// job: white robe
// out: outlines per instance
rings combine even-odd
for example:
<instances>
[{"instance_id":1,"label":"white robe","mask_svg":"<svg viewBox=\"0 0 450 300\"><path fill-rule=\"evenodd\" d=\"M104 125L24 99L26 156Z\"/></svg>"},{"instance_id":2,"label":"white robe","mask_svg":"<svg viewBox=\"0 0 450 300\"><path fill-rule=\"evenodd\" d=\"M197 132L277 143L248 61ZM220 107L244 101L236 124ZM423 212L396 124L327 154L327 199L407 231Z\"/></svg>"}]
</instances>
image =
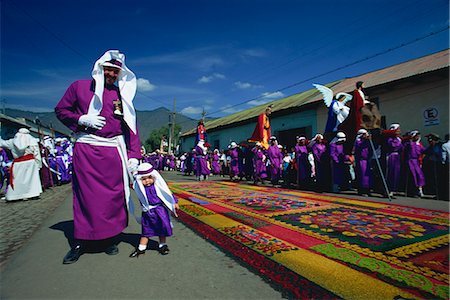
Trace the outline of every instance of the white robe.
<instances>
[{"instance_id":1,"label":"white robe","mask_svg":"<svg viewBox=\"0 0 450 300\"><path fill-rule=\"evenodd\" d=\"M41 179L40 181L39 170L42 166L42 162L38 144L35 138L33 138L30 134L19 131L13 139L7 140L0 139L0 147L2 147L10 149L14 159L13 164L12 176L13 178L13 186L11 186L11 181L7 188L6 199L8 201L38 197L42 192ZM34 154L34 159L16 162L16 159L29 154Z\"/></svg>"}]
</instances>

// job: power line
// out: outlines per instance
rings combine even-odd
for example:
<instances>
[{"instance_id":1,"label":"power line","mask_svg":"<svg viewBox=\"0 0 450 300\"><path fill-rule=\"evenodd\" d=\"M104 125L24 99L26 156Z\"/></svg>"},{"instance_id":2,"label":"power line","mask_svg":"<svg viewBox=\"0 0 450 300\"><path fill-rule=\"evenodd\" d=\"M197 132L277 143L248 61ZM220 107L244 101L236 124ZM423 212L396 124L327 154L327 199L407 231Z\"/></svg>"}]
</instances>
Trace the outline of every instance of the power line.
<instances>
[{"instance_id":1,"label":"power line","mask_svg":"<svg viewBox=\"0 0 450 300\"><path fill-rule=\"evenodd\" d=\"M270 94L283 91L299 85L306 82L313 80L332 73L349 67L368 60L393 51L412 44L432 36L448 30L450 26L446 26L441 28L440 29L417 38L388 49L382 51L350 63L334 69L320 74L306 79L289 85L269 93ZM242 105L251 101L257 100L266 97L266 95L260 95L260 96L244 101L228 107L224 109L218 110L207 114L209 116L226 110L232 108Z\"/></svg>"}]
</instances>

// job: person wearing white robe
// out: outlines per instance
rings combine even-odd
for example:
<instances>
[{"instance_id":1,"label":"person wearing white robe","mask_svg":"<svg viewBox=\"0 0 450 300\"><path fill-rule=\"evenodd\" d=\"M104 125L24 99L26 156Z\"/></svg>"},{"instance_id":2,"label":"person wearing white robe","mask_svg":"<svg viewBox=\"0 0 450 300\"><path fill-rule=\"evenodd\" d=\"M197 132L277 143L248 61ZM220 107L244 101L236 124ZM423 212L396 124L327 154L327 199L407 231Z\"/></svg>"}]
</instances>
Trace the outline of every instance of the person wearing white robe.
<instances>
[{"instance_id":1,"label":"person wearing white robe","mask_svg":"<svg viewBox=\"0 0 450 300\"><path fill-rule=\"evenodd\" d=\"M31 136L29 130L25 128L21 128L13 139L6 140L0 139L0 147L2 147L10 149L13 156L13 161L11 166L10 173L12 174L10 182L7 188L6 197L6 201L10 201L40 197L39 196L42 192L41 181L39 175L39 170L42 166L42 163L39 146L36 138Z\"/></svg>"}]
</instances>

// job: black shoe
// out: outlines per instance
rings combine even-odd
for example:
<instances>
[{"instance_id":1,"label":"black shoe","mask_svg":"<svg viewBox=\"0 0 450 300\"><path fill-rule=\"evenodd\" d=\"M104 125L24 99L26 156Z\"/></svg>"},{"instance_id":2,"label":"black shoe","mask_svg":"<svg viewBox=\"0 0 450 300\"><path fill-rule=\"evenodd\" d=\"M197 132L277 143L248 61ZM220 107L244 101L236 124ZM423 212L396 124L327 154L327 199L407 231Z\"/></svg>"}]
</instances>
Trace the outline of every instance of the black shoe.
<instances>
[{"instance_id":1,"label":"black shoe","mask_svg":"<svg viewBox=\"0 0 450 300\"><path fill-rule=\"evenodd\" d=\"M76 262L83 253L83 251L81 245L77 245L69 251L66 255L63 260L63 264L71 264Z\"/></svg>"},{"instance_id":2,"label":"black shoe","mask_svg":"<svg viewBox=\"0 0 450 300\"><path fill-rule=\"evenodd\" d=\"M158 250L161 255L165 255L169 254L169 250L170 251L167 245L163 245L161 248L160 246Z\"/></svg>"},{"instance_id":3,"label":"black shoe","mask_svg":"<svg viewBox=\"0 0 450 300\"><path fill-rule=\"evenodd\" d=\"M105 249L105 253L108 255L117 255L119 253L119 249L118 249L117 245L114 244L109 246Z\"/></svg>"},{"instance_id":4,"label":"black shoe","mask_svg":"<svg viewBox=\"0 0 450 300\"><path fill-rule=\"evenodd\" d=\"M143 255L145 254L145 250L139 250L137 247L129 256L130 258L139 257L139 255Z\"/></svg>"}]
</instances>

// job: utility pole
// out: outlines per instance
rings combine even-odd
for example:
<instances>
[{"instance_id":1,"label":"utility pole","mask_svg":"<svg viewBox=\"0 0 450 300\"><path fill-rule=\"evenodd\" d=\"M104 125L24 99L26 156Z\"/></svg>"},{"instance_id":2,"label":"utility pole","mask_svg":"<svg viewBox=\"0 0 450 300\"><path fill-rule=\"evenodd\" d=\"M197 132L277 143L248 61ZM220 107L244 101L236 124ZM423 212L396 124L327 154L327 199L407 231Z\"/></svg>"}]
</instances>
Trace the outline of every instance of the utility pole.
<instances>
[{"instance_id":1,"label":"utility pole","mask_svg":"<svg viewBox=\"0 0 450 300\"><path fill-rule=\"evenodd\" d=\"M201 120L204 122L204 117L205 119L206 112L204 108L205 107L202 108L203 110L201 114L202 116Z\"/></svg>"},{"instance_id":2,"label":"utility pole","mask_svg":"<svg viewBox=\"0 0 450 300\"><path fill-rule=\"evenodd\" d=\"M172 154L172 142L176 141L175 140L174 133L175 124L176 106L176 98L174 98L173 105L173 110L169 115L169 131L168 154Z\"/></svg>"}]
</instances>

